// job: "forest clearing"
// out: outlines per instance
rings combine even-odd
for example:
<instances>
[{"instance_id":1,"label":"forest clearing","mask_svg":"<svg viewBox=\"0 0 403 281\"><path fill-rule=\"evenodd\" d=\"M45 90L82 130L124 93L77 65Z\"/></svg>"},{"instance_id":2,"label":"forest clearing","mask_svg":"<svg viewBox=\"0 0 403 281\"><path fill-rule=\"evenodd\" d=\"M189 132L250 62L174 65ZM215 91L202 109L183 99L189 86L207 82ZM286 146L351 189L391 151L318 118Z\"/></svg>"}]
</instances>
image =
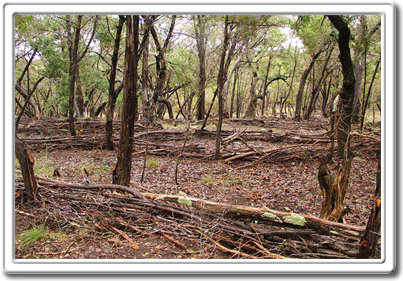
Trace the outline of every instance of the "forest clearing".
<instances>
[{"instance_id":1,"label":"forest clearing","mask_svg":"<svg viewBox=\"0 0 403 281\"><path fill-rule=\"evenodd\" d=\"M380 259L381 185L380 167L381 139L381 21L378 15L305 15L297 16L275 15L97 15L15 15L15 258L21 259Z\"/></svg>"}]
</instances>

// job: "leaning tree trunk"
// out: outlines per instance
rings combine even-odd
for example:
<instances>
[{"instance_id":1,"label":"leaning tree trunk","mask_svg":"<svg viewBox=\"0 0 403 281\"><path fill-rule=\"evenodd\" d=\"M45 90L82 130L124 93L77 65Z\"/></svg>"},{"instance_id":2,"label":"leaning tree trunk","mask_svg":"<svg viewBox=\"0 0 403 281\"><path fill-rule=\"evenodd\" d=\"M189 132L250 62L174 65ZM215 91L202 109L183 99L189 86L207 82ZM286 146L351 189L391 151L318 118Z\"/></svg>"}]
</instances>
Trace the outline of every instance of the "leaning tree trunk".
<instances>
[{"instance_id":1,"label":"leaning tree trunk","mask_svg":"<svg viewBox=\"0 0 403 281\"><path fill-rule=\"evenodd\" d=\"M348 188L350 171L352 158L343 163L338 172L336 176L333 176L329 168L326 163L321 163L319 169L318 177L323 198L322 206L320 216L321 218L336 222L341 220L343 216L344 208L343 204L346 193Z\"/></svg>"},{"instance_id":2,"label":"leaning tree trunk","mask_svg":"<svg viewBox=\"0 0 403 281\"><path fill-rule=\"evenodd\" d=\"M124 80L124 92L122 110L121 129L119 146L119 150L117 158L117 163L113 171L113 183L121 185L128 186L130 182L131 162L134 128L134 124L137 113L137 71L138 57L139 35L139 16L132 16L128 15L126 18L126 38L125 57Z\"/></svg>"},{"instance_id":3,"label":"leaning tree trunk","mask_svg":"<svg viewBox=\"0 0 403 281\"><path fill-rule=\"evenodd\" d=\"M350 29L341 16L333 15L329 15L328 18L339 32L338 42L340 54L339 58L342 65L343 79L343 85L340 94L341 107L340 118L338 125L338 157L346 159L350 154L350 138L349 138L351 127L351 122L353 109L355 85L354 67L351 58L349 43L350 37Z\"/></svg>"},{"instance_id":4,"label":"leaning tree trunk","mask_svg":"<svg viewBox=\"0 0 403 281\"><path fill-rule=\"evenodd\" d=\"M296 101L295 120L300 121L301 121L301 112L303 100L303 94L307 78L313 67L315 62L319 56L323 51L319 50L313 57L311 61L309 66L303 71L300 81L299 89L297 94Z\"/></svg>"},{"instance_id":5,"label":"leaning tree trunk","mask_svg":"<svg viewBox=\"0 0 403 281\"><path fill-rule=\"evenodd\" d=\"M33 157L30 153L26 148L23 142L19 139L17 135L15 135L15 153L20 164L22 174L24 182L25 190L24 194L27 201L32 201L36 200L37 184L34 173L34 165L35 161Z\"/></svg>"}]
</instances>

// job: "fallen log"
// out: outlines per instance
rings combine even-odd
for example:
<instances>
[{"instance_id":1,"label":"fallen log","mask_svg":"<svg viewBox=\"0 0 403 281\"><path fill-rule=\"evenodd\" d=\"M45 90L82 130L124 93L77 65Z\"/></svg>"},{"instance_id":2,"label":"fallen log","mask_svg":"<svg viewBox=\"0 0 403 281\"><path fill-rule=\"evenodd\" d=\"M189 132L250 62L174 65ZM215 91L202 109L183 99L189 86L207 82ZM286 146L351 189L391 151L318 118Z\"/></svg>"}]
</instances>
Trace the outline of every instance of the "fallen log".
<instances>
[{"instance_id":1,"label":"fallen log","mask_svg":"<svg viewBox=\"0 0 403 281\"><path fill-rule=\"evenodd\" d=\"M72 183L66 183L37 177L41 200L47 201L49 206L66 210L66 206L79 206L91 217L93 208L114 213L114 219L107 221L111 225L103 230L111 229L115 232L122 225L127 226L124 233L134 233L142 235L148 235L143 226L129 224L133 218L139 216L139 212L143 212L149 216L156 215L158 219L162 214L169 217L167 222L180 221L180 228L177 224L173 229L187 229L186 233L194 235L200 235L199 239L213 243L209 247L217 247L222 251L241 257L256 258L351 258L356 252L361 234L365 228L351 225L330 222L313 216L298 214L248 206L226 204L180 195L165 195L150 193L139 193L138 189L145 189L140 186L128 187L112 185L84 185ZM122 190L127 194L118 194L110 192L97 192L101 189ZM188 247L180 247L172 231L168 234L172 239L166 238L183 249ZM93 224L102 226L103 219L99 220L99 215L92 218ZM75 188L75 193L64 194L61 190L69 190ZM150 233L157 233L162 229L158 226L156 231ZM63 219L69 223L66 219L63 211Z\"/></svg>"},{"instance_id":2,"label":"fallen log","mask_svg":"<svg viewBox=\"0 0 403 281\"><path fill-rule=\"evenodd\" d=\"M259 208L250 206L238 205L234 205L216 202L193 197L178 195L168 195L143 192L142 194L134 184L130 187L112 184L92 185L88 185L73 183L69 183L57 181L36 177L39 184L55 187L64 188L93 189L103 189L120 190L126 192L143 201L150 202L149 199L156 201L163 200L161 201L173 202L181 205L185 205L214 213L235 216L243 216L253 218L263 222L270 222L279 225L298 227L303 227L318 230L323 232L324 228L330 228L354 231L361 233L365 231L364 227L334 222L309 215L296 214L291 212L278 211L267 208ZM328 233L329 229L324 232ZM350 234L354 236L355 233ZM338 235L338 233L333 234Z\"/></svg>"},{"instance_id":3,"label":"fallen log","mask_svg":"<svg viewBox=\"0 0 403 281\"><path fill-rule=\"evenodd\" d=\"M182 204L199 209L221 214L239 216L239 215L253 218L265 222L271 222L277 224L282 224L288 226L312 228L318 230L323 231L323 227L351 230L361 233L365 231L364 227L357 226L333 222L309 215L304 215L274 210L267 208L259 208L255 207L214 202L193 197L177 195L165 195L150 193L141 193L146 197L157 201L160 200Z\"/></svg>"},{"instance_id":4,"label":"fallen log","mask_svg":"<svg viewBox=\"0 0 403 281\"><path fill-rule=\"evenodd\" d=\"M264 155L256 161L260 161L269 156L273 153L291 148L306 146L306 144L299 144L297 145L293 145L277 148L271 149L264 151L260 154ZM232 162L232 161L252 156L259 154L255 151L251 151L249 152L233 156L224 160L225 163Z\"/></svg>"}]
</instances>

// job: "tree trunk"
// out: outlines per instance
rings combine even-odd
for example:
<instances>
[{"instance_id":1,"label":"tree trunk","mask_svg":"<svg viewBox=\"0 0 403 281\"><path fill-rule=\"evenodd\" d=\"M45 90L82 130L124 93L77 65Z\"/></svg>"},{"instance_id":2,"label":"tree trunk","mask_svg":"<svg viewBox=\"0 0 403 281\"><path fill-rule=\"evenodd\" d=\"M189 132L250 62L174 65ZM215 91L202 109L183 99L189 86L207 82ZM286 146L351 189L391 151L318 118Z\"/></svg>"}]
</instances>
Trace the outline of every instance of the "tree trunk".
<instances>
[{"instance_id":1,"label":"tree trunk","mask_svg":"<svg viewBox=\"0 0 403 281\"><path fill-rule=\"evenodd\" d=\"M359 122L360 106L360 95L362 87L363 70L362 65L366 63L363 57L361 64L357 61L354 65L356 81L355 86L355 95L354 97L352 122L357 123Z\"/></svg>"},{"instance_id":2,"label":"tree trunk","mask_svg":"<svg viewBox=\"0 0 403 281\"><path fill-rule=\"evenodd\" d=\"M266 108L267 103L266 102L267 93L268 83L268 78L270 70L272 59L272 58L270 55L266 71L265 77L263 85L263 99L261 111L262 116L266 115L265 114Z\"/></svg>"},{"instance_id":3,"label":"tree trunk","mask_svg":"<svg viewBox=\"0 0 403 281\"><path fill-rule=\"evenodd\" d=\"M131 162L135 118L137 114L137 71L138 57L139 35L139 16L132 16L128 15L126 18L126 36L125 57L124 80L124 92L122 110L121 127L119 147L119 151L117 157L117 163L113 171L113 183L126 186L129 186L130 182L130 176L132 161Z\"/></svg>"},{"instance_id":4,"label":"tree trunk","mask_svg":"<svg viewBox=\"0 0 403 281\"><path fill-rule=\"evenodd\" d=\"M75 129L74 118L75 94L76 72L77 65L78 61L78 47L80 35L81 27L82 15L77 15L77 22L74 29L74 41L69 44L70 63L69 70L69 130L71 135L74 136L76 135ZM69 43L73 38L71 33L70 24L71 26L70 20L70 16L67 16L68 22L68 28L67 26L68 31Z\"/></svg>"},{"instance_id":5,"label":"tree trunk","mask_svg":"<svg viewBox=\"0 0 403 281\"><path fill-rule=\"evenodd\" d=\"M76 68L76 84L77 100L77 104L79 112L79 117L84 116L84 111L85 107L84 106L84 99L83 92L81 84L81 80L79 68L79 66L77 63Z\"/></svg>"},{"instance_id":6,"label":"tree trunk","mask_svg":"<svg viewBox=\"0 0 403 281\"><path fill-rule=\"evenodd\" d=\"M155 90L154 88L152 103L150 106L149 112L147 113L149 121L153 121L154 115L155 107L164 90L166 80L168 75L167 68L167 64L165 58L165 53L170 41L175 24L176 19L176 15L173 15L171 23L166 40L165 40L163 45L161 45L156 32L153 26L150 27L150 31L155 43L156 47L158 53L156 57L156 72L157 76Z\"/></svg>"},{"instance_id":7,"label":"tree trunk","mask_svg":"<svg viewBox=\"0 0 403 281\"><path fill-rule=\"evenodd\" d=\"M172 107L172 106L168 99L162 98L161 98L157 101L160 103L164 104L166 107L168 111L170 121L171 120L175 119L174 118Z\"/></svg>"},{"instance_id":8,"label":"tree trunk","mask_svg":"<svg viewBox=\"0 0 403 281\"><path fill-rule=\"evenodd\" d=\"M37 192L37 184L36 179L34 173L34 163L35 161L33 157L30 153L26 148L23 142L19 139L17 135L15 135L15 153L20 164L22 174L24 182L25 189L24 193L25 197L25 200L30 201L35 201Z\"/></svg>"},{"instance_id":9,"label":"tree trunk","mask_svg":"<svg viewBox=\"0 0 403 281\"><path fill-rule=\"evenodd\" d=\"M366 229L361 239L360 244L358 251L357 259L368 259L374 256L377 243L380 236L381 222L381 158L379 154L378 168L377 170L376 187L375 194L373 198L373 204L371 212L369 219L367 223Z\"/></svg>"},{"instance_id":10,"label":"tree trunk","mask_svg":"<svg viewBox=\"0 0 403 281\"><path fill-rule=\"evenodd\" d=\"M233 86L231 98L230 110L229 114L229 118L231 118L233 117L234 109L234 102L236 91L235 93L237 81L238 75L238 69L236 69L235 72Z\"/></svg>"},{"instance_id":11,"label":"tree trunk","mask_svg":"<svg viewBox=\"0 0 403 281\"><path fill-rule=\"evenodd\" d=\"M319 50L313 57L311 61L309 66L303 71L300 81L299 89L297 94L296 101L295 120L297 121L301 121L301 112L303 99L303 95L306 82L307 78L313 67L315 62L319 56L323 51L324 50Z\"/></svg>"},{"instance_id":12,"label":"tree trunk","mask_svg":"<svg viewBox=\"0 0 403 281\"><path fill-rule=\"evenodd\" d=\"M198 54L199 62L199 72L198 89L197 116L197 120L203 120L205 116L205 95L206 73L206 63L205 59L206 47L206 41L205 28L204 17L206 16L201 15L197 15L197 25L195 25L196 38Z\"/></svg>"},{"instance_id":13,"label":"tree trunk","mask_svg":"<svg viewBox=\"0 0 403 281\"><path fill-rule=\"evenodd\" d=\"M321 163L319 169L318 178L320 185L320 189L322 193L323 199L320 217L321 218L332 221L336 221L336 222L341 220L344 212L344 208L343 204L346 193L348 188L350 171L352 158L343 163L336 176L334 177L331 172L326 163Z\"/></svg>"},{"instance_id":14,"label":"tree trunk","mask_svg":"<svg viewBox=\"0 0 403 281\"><path fill-rule=\"evenodd\" d=\"M120 42L123 25L125 20L124 16L120 15L119 18L119 23L117 27L112 58L111 69L109 80L108 98L108 102L106 110L105 136L106 146L108 150L114 150L113 133L113 118L116 100L119 93L115 93L116 72L117 68L118 58Z\"/></svg>"},{"instance_id":15,"label":"tree trunk","mask_svg":"<svg viewBox=\"0 0 403 281\"><path fill-rule=\"evenodd\" d=\"M251 99L245 114L244 117L245 118L250 118L254 119L255 117L255 113L257 105L257 100L258 98L263 99L263 97L255 94L255 90L256 82L255 82L257 78L257 74L254 70L253 75L253 76L251 80L251 84L250 91Z\"/></svg>"},{"instance_id":16,"label":"tree trunk","mask_svg":"<svg viewBox=\"0 0 403 281\"><path fill-rule=\"evenodd\" d=\"M376 66L375 70L373 74L366 98L363 101L362 109L361 120L360 128L362 129L364 125L366 111L368 107L369 99L371 94L371 90L376 76L376 74L378 70L380 63L380 59L379 59Z\"/></svg>"},{"instance_id":17,"label":"tree trunk","mask_svg":"<svg viewBox=\"0 0 403 281\"><path fill-rule=\"evenodd\" d=\"M327 57L322 69L321 75L318 81L316 87L313 83L313 89L311 93L311 98L307 109L305 113L304 118L306 120L310 119L311 116L313 112L319 92L323 79L324 81L325 74L327 67L329 61L334 48L332 46L328 53ZM325 80L327 78L326 76Z\"/></svg>"},{"instance_id":18,"label":"tree trunk","mask_svg":"<svg viewBox=\"0 0 403 281\"><path fill-rule=\"evenodd\" d=\"M341 110L340 115L340 119L338 123L338 157L345 159L350 156L350 138L349 138L351 127L351 120L353 108L355 85L354 67L351 58L349 43L350 37L350 29L341 16L329 15L328 18L339 32L338 44L339 46L340 54L339 58L342 65L343 79L343 85L340 94Z\"/></svg>"},{"instance_id":19,"label":"tree trunk","mask_svg":"<svg viewBox=\"0 0 403 281\"><path fill-rule=\"evenodd\" d=\"M229 19L228 14L225 18L224 36L224 40L222 50L220 65L217 81L217 91L219 106L218 121L216 133L215 159L219 160L220 156L221 133L223 115L223 88L225 79L224 68L225 61L229 38L228 31ZM229 56L227 59L230 60Z\"/></svg>"},{"instance_id":20,"label":"tree trunk","mask_svg":"<svg viewBox=\"0 0 403 281\"><path fill-rule=\"evenodd\" d=\"M149 20L147 17L145 20L144 36L146 36L144 47L144 49L142 53L142 93L141 98L140 115L144 117L147 110L147 101L149 100L148 77L148 68L149 46L149 27L148 29L149 24Z\"/></svg>"}]
</instances>

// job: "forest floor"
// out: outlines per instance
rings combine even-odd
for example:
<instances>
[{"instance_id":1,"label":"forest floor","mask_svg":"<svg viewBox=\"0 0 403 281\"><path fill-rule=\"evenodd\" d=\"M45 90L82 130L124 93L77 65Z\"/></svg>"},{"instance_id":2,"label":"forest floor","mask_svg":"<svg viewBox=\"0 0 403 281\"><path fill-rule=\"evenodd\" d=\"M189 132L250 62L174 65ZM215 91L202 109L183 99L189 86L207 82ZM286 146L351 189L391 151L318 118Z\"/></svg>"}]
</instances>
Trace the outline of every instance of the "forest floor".
<instances>
[{"instance_id":1,"label":"forest floor","mask_svg":"<svg viewBox=\"0 0 403 281\"><path fill-rule=\"evenodd\" d=\"M252 162L261 159L214 160L215 137L208 134L201 136L194 132L201 124L192 124L189 129L192 133L187 141L184 157L180 158L178 173L178 185L175 184L175 164L184 141L182 136L187 127L186 122L166 122L161 123L162 127L147 129L151 132L165 130L179 133L174 135L154 133L144 137L139 137L134 149L131 180L141 191L162 194L177 194L183 192L190 196L222 203L270 208L276 210L316 216L320 213L322 199L317 177L320 162L326 154L330 143L314 141L315 150L306 150L310 146L297 146L286 155L274 154L259 162ZM20 259L190 259L243 258L237 254L221 251L213 242L189 232L182 221L158 214L153 215L140 209L130 209L130 220L123 222L111 211L95 204L83 205L65 200L62 196L93 196L93 202L97 202L98 195L107 193L110 198L122 196L119 192L105 190L84 193L74 189L62 192L41 186L39 193L42 199L39 207L21 204L20 196L22 184L16 180L15 225L15 258ZM67 120L23 120L17 133L21 139L25 140L35 159L35 175L63 182L90 184L110 184L113 168L116 162L117 149L110 151L101 149L103 137L103 120L83 120L77 123L78 137L83 137L81 144L75 145L68 135ZM328 123L323 119L317 118L310 121L296 122L292 120L271 117L258 122L225 122L223 129L230 137L235 132L251 132L259 136L235 141L223 146L223 154L229 157L253 150L259 152L291 145L281 140L291 136L321 136L328 131ZM375 153L357 150L352 163L350 183L344 204L352 210L345 216L345 222L352 225L365 226L370 214L376 182L377 157ZM379 125L373 124L362 133L378 139ZM143 166L145 145L151 155L147 155L144 181L140 183ZM136 130L136 134L145 133L146 129L142 124ZM121 223L119 229L107 224L117 220ZM210 122L206 129L215 132L214 122ZM120 136L116 124L116 140ZM58 140L49 143L43 140ZM57 177L55 169L60 173Z\"/></svg>"}]
</instances>

